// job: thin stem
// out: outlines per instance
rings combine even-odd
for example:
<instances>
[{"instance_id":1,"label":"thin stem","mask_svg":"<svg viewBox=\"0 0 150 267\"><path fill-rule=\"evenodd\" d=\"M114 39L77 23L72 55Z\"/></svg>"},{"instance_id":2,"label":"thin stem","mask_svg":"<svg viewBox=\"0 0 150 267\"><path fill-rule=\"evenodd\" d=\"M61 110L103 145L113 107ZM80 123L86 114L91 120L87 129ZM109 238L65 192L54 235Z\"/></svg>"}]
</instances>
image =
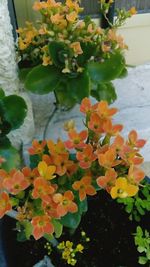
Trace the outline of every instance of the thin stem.
<instances>
[{"instance_id":1,"label":"thin stem","mask_svg":"<svg viewBox=\"0 0 150 267\"><path fill-rule=\"evenodd\" d=\"M45 141L46 137L47 129L49 124L53 118L55 114L58 109L57 105L56 105L53 111L48 119L48 120L46 124L43 135L43 138Z\"/></svg>"}]
</instances>

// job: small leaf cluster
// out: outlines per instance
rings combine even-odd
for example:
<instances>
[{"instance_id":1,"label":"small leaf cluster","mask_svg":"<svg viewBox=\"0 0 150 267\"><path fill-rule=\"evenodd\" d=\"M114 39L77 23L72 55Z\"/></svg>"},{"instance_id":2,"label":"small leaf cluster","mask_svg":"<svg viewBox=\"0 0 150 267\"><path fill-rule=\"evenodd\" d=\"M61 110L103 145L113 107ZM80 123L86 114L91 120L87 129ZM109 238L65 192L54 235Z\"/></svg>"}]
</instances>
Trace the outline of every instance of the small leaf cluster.
<instances>
[{"instance_id":1,"label":"small leaf cluster","mask_svg":"<svg viewBox=\"0 0 150 267\"><path fill-rule=\"evenodd\" d=\"M5 95L4 91L0 88L0 157L2 161L0 166L6 170L10 170L11 169L17 165L18 167L19 160L19 156L15 148L13 148L9 139L7 136L10 132L11 131L16 129L20 127L22 124L26 116L27 112L27 107L25 102L23 98L17 95L13 95L5 96Z\"/></svg>"},{"instance_id":2,"label":"small leaf cluster","mask_svg":"<svg viewBox=\"0 0 150 267\"><path fill-rule=\"evenodd\" d=\"M133 197L128 197L124 199L119 198L118 197L117 202L125 205L125 211L129 214L129 218L130 220L134 220L138 222L141 220L141 216L144 216L146 212L149 212L150 210L150 185L146 180L143 184L143 187L141 187L138 193Z\"/></svg>"},{"instance_id":3,"label":"small leaf cluster","mask_svg":"<svg viewBox=\"0 0 150 267\"><path fill-rule=\"evenodd\" d=\"M139 225L136 230L135 236L134 238L135 244L137 247L137 251L143 256L139 256L138 262L140 262L138 263L142 265L149 264L150 264L150 235L148 231L146 230L142 230L142 229Z\"/></svg>"}]
</instances>

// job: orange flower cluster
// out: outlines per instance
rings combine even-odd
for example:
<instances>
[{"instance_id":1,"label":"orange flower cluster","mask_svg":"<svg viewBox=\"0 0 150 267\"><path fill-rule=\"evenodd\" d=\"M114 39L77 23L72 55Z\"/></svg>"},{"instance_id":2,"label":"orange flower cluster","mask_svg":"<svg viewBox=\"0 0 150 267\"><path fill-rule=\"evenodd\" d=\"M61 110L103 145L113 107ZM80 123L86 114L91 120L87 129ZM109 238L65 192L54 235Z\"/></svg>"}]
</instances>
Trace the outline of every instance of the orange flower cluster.
<instances>
[{"instance_id":1,"label":"orange flower cluster","mask_svg":"<svg viewBox=\"0 0 150 267\"><path fill-rule=\"evenodd\" d=\"M144 160L138 151L145 145L145 140L139 139L135 129L130 132L126 141L120 134L123 126L119 124L113 124L112 118L116 114L117 109L113 107L109 107L106 101L102 101L92 106L90 99L86 98L81 102L80 110L86 117L84 124L87 129L78 133L75 128L68 129L68 140L65 142L59 140L55 143L51 140L38 141L34 140L29 151L31 163L34 158L34 168L25 167L20 170L13 169L10 173L0 168L0 218L13 208L20 212L19 220L29 220L32 228L31 233L37 240L46 234L50 235L55 233L56 223L63 224L62 217L72 214L80 212L80 203L85 200L87 196L92 196L96 194L98 189L104 189L110 194L112 198L124 198L129 196L133 196L139 191L139 186L145 175L139 166ZM23 209L23 216L20 215ZM14 202L14 198L18 200Z\"/></svg>"},{"instance_id":2,"label":"orange flower cluster","mask_svg":"<svg viewBox=\"0 0 150 267\"><path fill-rule=\"evenodd\" d=\"M121 36L116 34L116 29L105 30L98 26L89 18L81 21L78 14L84 10L79 5L80 0L66 0L65 3L57 2L54 0L46 0L48 1L35 2L33 6L34 10L39 12L42 16L42 20L39 24L39 28L35 28L38 26L33 26L32 23L27 22L25 28L20 28L18 31L19 35L18 42L18 50L22 61L26 60L30 62L34 65L43 64L44 66L57 64L53 60L49 50L49 44L54 41L64 46L61 50L65 51L64 62L65 66L62 66L61 73L81 72L84 70L86 62L91 58L96 61L105 60L107 52L109 58L109 53L112 54L117 51L121 51L127 48ZM90 51L91 56L87 56L87 47ZM85 56L85 60L81 59Z\"/></svg>"}]
</instances>

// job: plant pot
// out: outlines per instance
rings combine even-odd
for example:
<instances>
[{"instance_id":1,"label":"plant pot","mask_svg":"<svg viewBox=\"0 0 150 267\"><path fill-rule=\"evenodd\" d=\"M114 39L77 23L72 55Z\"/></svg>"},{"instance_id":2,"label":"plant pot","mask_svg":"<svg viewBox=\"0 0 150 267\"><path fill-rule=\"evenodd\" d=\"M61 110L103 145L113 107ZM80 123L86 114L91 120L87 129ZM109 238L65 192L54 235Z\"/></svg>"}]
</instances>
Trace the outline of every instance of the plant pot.
<instances>
[{"instance_id":1,"label":"plant pot","mask_svg":"<svg viewBox=\"0 0 150 267\"><path fill-rule=\"evenodd\" d=\"M134 234L138 225L150 231L149 216L148 212L142 219L141 222L130 221L128 218L128 214L124 211L124 207L113 200L110 197L105 191L100 191L96 197L91 197L88 202L89 206L88 212L84 215L80 224L74 235L70 236L67 232L62 236L61 240L69 240L77 244L82 243L81 238L81 231L84 230L91 241L85 244L85 249L78 259L76 267L107 267L105 266L114 267L139 267L138 260L138 256L139 256L134 243ZM3 244L5 249L8 267L31 267L44 258L44 257L47 252L43 245L47 242L43 239L36 241L33 240L20 243L16 241L16 232L11 229L15 227L15 222L11 219L5 216L3 223ZM55 249L50 257L55 267L62 267L69 266L61 258L60 254Z\"/></svg>"}]
</instances>

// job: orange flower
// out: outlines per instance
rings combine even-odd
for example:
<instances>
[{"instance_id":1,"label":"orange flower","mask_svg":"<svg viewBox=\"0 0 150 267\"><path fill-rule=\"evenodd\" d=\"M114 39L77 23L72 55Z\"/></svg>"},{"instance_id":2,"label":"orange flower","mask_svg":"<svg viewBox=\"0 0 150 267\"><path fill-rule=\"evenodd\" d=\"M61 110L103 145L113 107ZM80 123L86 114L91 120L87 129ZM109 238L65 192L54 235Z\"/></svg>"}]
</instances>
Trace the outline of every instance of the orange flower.
<instances>
[{"instance_id":1,"label":"orange flower","mask_svg":"<svg viewBox=\"0 0 150 267\"><path fill-rule=\"evenodd\" d=\"M32 171L31 168L27 167L24 167L22 170L22 172L25 177L29 182L30 183L32 183L37 176L39 176L39 172L38 172L37 168L34 168Z\"/></svg>"},{"instance_id":2,"label":"orange flower","mask_svg":"<svg viewBox=\"0 0 150 267\"><path fill-rule=\"evenodd\" d=\"M124 145L120 151L118 153L120 157L124 160L127 165L140 165L143 161L144 160L142 156L140 155L136 149L134 149L127 145Z\"/></svg>"},{"instance_id":3,"label":"orange flower","mask_svg":"<svg viewBox=\"0 0 150 267\"><path fill-rule=\"evenodd\" d=\"M136 131L135 130L131 130L133 131L130 131L129 136L128 134L129 142L126 143L132 147L142 148L145 144L146 142L146 140L142 139L138 139L138 135Z\"/></svg>"},{"instance_id":4,"label":"orange flower","mask_svg":"<svg viewBox=\"0 0 150 267\"><path fill-rule=\"evenodd\" d=\"M134 184L138 184L144 179L145 175L144 171L140 169L133 165L131 165L128 172L128 178L129 182Z\"/></svg>"},{"instance_id":5,"label":"orange flower","mask_svg":"<svg viewBox=\"0 0 150 267\"><path fill-rule=\"evenodd\" d=\"M102 101L100 102L99 103L97 109L97 113L101 119L106 119L110 118L118 111L117 108L109 108L107 101Z\"/></svg>"},{"instance_id":6,"label":"orange flower","mask_svg":"<svg viewBox=\"0 0 150 267\"><path fill-rule=\"evenodd\" d=\"M63 143L61 140L58 140L56 144L51 140L48 140L47 143L47 147L48 145L49 152L51 155L58 154L64 154L68 153L65 147L64 141Z\"/></svg>"},{"instance_id":7,"label":"orange flower","mask_svg":"<svg viewBox=\"0 0 150 267\"><path fill-rule=\"evenodd\" d=\"M119 164L120 162L120 160L116 160L116 151L113 149L111 148L103 154L99 154L98 157L98 161L100 165L101 166L102 166L109 169L110 168L115 166Z\"/></svg>"},{"instance_id":8,"label":"orange flower","mask_svg":"<svg viewBox=\"0 0 150 267\"><path fill-rule=\"evenodd\" d=\"M78 208L77 204L74 201L73 203L74 197L73 192L69 190L65 192L64 195L63 195L59 193L55 194L53 197L54 202L58 204L57 208L57 212L59 215L61 217L65 215L69 212L73 213L77 212Z\"/></svg>"},{"instance_id":9,"label":"orange flower","mask_svg":"<svg viewBox=\"0 0 150 267\"><path fill-rule=\"evenodd\" d=\"M73 164L74 163L70 160L69 159L69 154L66 154L62 155L56 155L52 156L53 163L56 167L56 172L59 176L63 176L67 171L69 167L70 168Z\"/></svg>"},{"instance_id":10,"label":"orange flower","mask_svg":"<svg viewBox=\"0 0 150 267\"><path fill-rule=\"evenodd\" d=\"M12 209L11 203L9 197L9 195L4 191L5 192L1 192L0 195L0 219L9 211Z\"/></svg>"},{"instance_id":11,"label":"orange flower","mask_svg":"<svg viewBox=\"0 0 150 267\"><path fill-rule=\"evenodd\" d=\"M21 171L16 171L13 175L8 178L4 179L3 183L3 187L9 192L14 195L15 195L29 187L30 184L27 179L26 179Z\"/></svg>"},{"instance_id":12,"label":"orange flower","mask_svg":"<svg viewBox=\"0 0 150 267\"><path fill-rule=\"evenodd\" d=\"M103 128L104 132L110 135L110 136L114 136L117 135L121 130L122 132L123 126L124 125L119 124L113 125L111 121L112 120L106 120L103 124Z\"/></svg>"},{"instance_id":13,"label":"orange flower","mask_svg":"<svg viewBox=\"0 0 150 267\"><path fill-rule=\"evenodd\" d=\"M123 146L125 141L124 142L124 138L120 135L118 134L114 140L114 141L111 146L111 148L115 149L116 151L120 151L121 150Z\"/></svg>"},{"instance_id":14,"label":"orange flower","mask_svg":"<svg viewBox=\"0 0 150 267\"><path fill-rule=\"evenodd\" d=\"M117 175L116 171L112 168L111 168L107 170L105 174L105 176L101 176L97 178L97 182L98 186L99 186L107 190L107 192L110 192L111 187L113 186L117 177Z\"/></svg>"},{"instance_id":15,"label":"orange flower","mask_svg":"<svg viewBox=\"0 0 150 267\"><path fill-rule=\"evenodd\" d=\"M59 214L57 212L57 205L59 205L55 203L52 198L49 198L49 201L42 201L42 206L44 210L44 213L53 218L60 218Z\"/></svg>"},{"instance_id":16,"label":"orange flower","mask_svg":"<svg viewBox=\"0 0 150 267\"><path fill-rule=\"evenodd\" d=\"M72 48L75 54L78 55L83 54L82 47L81 49L80 42L74 42L70 44L70 48Z\"/></svg>"},{"instance_id":17,"label":"orange flower","mask_svg":"<svg viewBox=\"0 0 150 267\"><path fill-rule=\"evenodd\" d=\"M82 152L77 152L76 157L79 162L79 166L84 169L90 168L91 165L93 161L95 161L97 157L93 152L93 146L92 148L91 144L87 144L85 148L84 148Z\"/></svg>"},{"instance_id":18,"label":"orange flower","mask_svg":"<svg viewBox=\"0 0 150 267\"><path fill-rule=\"evenodd\" d=\"M78 16L78 14L74 11L70 12L72 13L66 15L66 19L71 23L74 23L76 20Z\"/></svg>"},{"instance_id":19,"label":"orange flower","mask_svg":"<svg viewBox=\"0 0 150 267\"><path fill-rule=\"evenodd\" d=\"M65 142L65 146L69 149L76 148L83 148L87 145L83 142L87 139L88 134L87 130L84 130L79 133L77 133L75 129L70 130L68 133L69 138L71 139Z\"/></svg>"},{"instance_id":20,"label":"orange flower","mask_svg":"<svg viewBox=\"0 0 150 267\"><path fill-rule=\"evenodd\" d=\"M35 239L37 240L44 236L44 234L52 234L54 231L54 227L51 221L51 218L49 216L45 215L41 216L37 216L32 219L31 223L33 227L33 231L32 233Z\"/></svg>"},{"instance_id":21,"label":"orange flower","mask_svg":"<svg viewBox=\"0 0 150 267\"><path fill-rule=\"evenodd\" d=\"M90 99L86 97L86 98L83 99L80 106L80 112L87 114L91 114L94 110L95 111L98 105L99 104L96 104L92 106Z\"/></svg>"},{"instance_id":22,"label":"orange flower","mask_svg":"<svg viewBox=\"0 0 150 267\"><path fill-rule=\"evenodd\" d=\"M39 162L38 166L38 170L41 177L45 178L46 180L50 180L56 177L56 175L52 175L55 173L56 169L56 167L52 165L50 166L47 165L46 162L42 161L40 162Z\"/></svg>"},{"instance_id":23,"label":"orange flower","mask_svg":"<svg viewBox=\"0 0 150 267\"><path fill-rule=\"evenodd\" d=\"M85 176L79 181L75 181L72 186L74 190L79 191L79 195L80 201L83 201L86 197L86 195L90 195L92 196L96 194L96 190L95 189L91 184L92 180L90 176Z\"/></svg>"},{"instance_id":24,"label":"orange flower","mask_svg":"<svg viewBox=\"0 0 150 267\"><path fill-rule=\"evenodd\" d=\"M41 154L44 152L44 149L46 145L46 141L44 140L41 142L40 142L35 139L34 141L33 139L32 146L32 147L28 149L28 151L30 155Z\"/></svg>"},{"instance_id":25,"label":"orange flower","mask_svg":"<svg viewBox=\"0 0 150 267\"><path fill-rule=\"evenodd\" d=\"M54 14L56 15L51 15L51 17L50 18L52 23L58 25L61 21L62 19L63 21L64 16L59 14L59 13Z\"/></svg>"},{"instance_id":26,"label":"orange flower","mask_svg":"<svg viewBox=\"0 0 150 267\"><path fill-rule=\"evenodd\" d=\"M32 194L33 198L38 199L36 198L41 198L42 200L49 201L50 199L50 195L54 193L55 191L54 186L53 186L46 180L43 178L39 177L35 179L33 185L34 183L34 188L32 192Z\"/></svg>"},{"instance_id":27,"label":"orange flower","mask_svg":"<svg viewBox=\"0 0 150 267\"><path fill-rule=\"evenodd\" d=\"M1 169L0 170L0 190L3 189L3 181L4 179L9 177L9 176L5 170Z\"/></svg>"},{"instance_id":28,"label":"orange flower","mask_svg":"<svg viewBox=\"0 0 150 267\"><path fill-rule=\"evenodd\" d=\"M90 120L88 123L88 128L94 132L97 133L103 133L102 122L102 121L98 115L97 113L93 113L92 115L91 113Z\"/></svg>"},{"instance_id":29,"label":"orange flower","mask_svg":"<svg viewBox=\"0 0 150 267\"><path fill-rule=\"evenodd\" d=\"M112 198L114 199L118 197L121 198L131 197L137 194L138 190L139 190L138 186L134 185L128 183L126 178L122 177L120 177L117 179L116 180L114 188L113 186L110 192Z\"/></svg>"},{"instance_id":30,"label":"orange flower","mask_svg":"<svg viewBox=\"0 0 150 267\"><path fill-rule=\"evenodd\" d=\"M83 10L83 8L80 8L78 4L79 1L77 0L74 1L70 0L66 0L66 3L65 3L67 7L69 7L70 10L74 9L77 13Z\"/></svg>"}]
</instances>

